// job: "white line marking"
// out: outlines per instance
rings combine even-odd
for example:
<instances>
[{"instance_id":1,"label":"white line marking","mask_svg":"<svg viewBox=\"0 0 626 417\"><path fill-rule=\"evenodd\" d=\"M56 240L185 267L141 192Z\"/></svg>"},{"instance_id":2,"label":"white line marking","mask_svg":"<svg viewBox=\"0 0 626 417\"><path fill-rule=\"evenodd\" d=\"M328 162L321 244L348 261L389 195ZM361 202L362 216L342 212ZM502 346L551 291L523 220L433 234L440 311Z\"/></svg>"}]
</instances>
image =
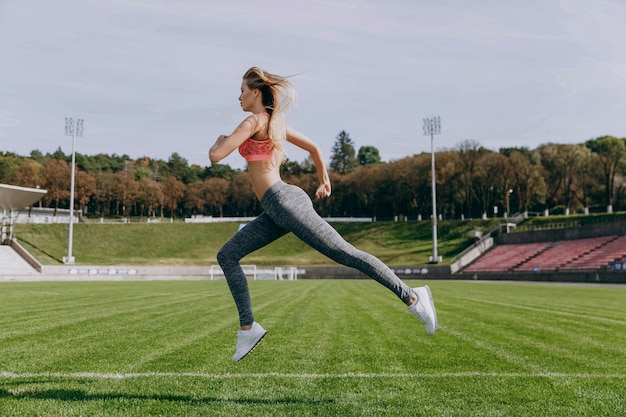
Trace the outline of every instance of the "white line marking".
<instances>
[{"instance_id":1,"label":"white line marking","mask_svg":"<svg viewBox=\"0 0 626 417\"><path fill-rule=\"evenodd\" d=\"M339 379L362 378L366 379L379 378L455 378L478 377L511 378L564 378L587 379L626 379L626 374L562 373L547 372L543 373L514 373L480 372L436 373L431 374L425 373L345 373L341 374L277 373L273 372L265 373L249 373L233 374L229 373L219 374L183 372L109 373L83 372L69 373L47 372L39 373L23 373L1 372L0 378L9 379L44 378L75 379L112 379L117 380L137 378L191 378L214 379L261 378L315 379Z\"/></svg>"}]
</instances>

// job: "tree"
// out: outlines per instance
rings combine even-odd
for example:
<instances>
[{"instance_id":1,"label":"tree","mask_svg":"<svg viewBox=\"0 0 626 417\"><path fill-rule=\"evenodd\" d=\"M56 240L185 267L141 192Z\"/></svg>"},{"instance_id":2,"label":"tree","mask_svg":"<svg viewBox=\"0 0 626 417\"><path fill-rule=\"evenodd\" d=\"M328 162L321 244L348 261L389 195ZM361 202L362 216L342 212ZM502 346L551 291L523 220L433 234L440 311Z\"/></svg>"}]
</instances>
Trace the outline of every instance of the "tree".
<instances>
[{"instance_id":1,"label":"tree","mask_svg":"<svg viewBox=\"0 0 626 417\"><path fill-rule=\"evenodd\" d=\"M96 191L94 196L96 201L97 211L101 214L102 218L110 213L114 196L115 181L113 172L100 172L95 174L96 186Z\"/></svg>"},{"instance_id":2,"label":"tree","mask_svg":"<svg viewBox=\"0 0 626 417\"><path fill-rule=\"evenodd\" d=\"M507 158L503 154L492 152L488 152L483 154L477 164L477 177L475 183L475 193L479 202L482 214L487 214L490 208L502 203L505 212L512 207L511 201L512 195L513 178Z\"/></svg>"},{"instance_id":3,"label":"tree","mask_svg":"<svg viewBox=\"0 0 626 417\"><path fill-rule=\"evenodd\" d=\"M437 207L437 214L446 217L458 218L463 212L463 183L461 179L461 173L459 169L461 165L459 153L450 150L436 152L435 173ZM430 205L432 206L432 197L431 156L429 153L425 153L421 156L427 161L425 165L429 167L424 178L428 181L428 192L425 197ZM432 215L432 207L429 207L428 213Z\"/></svg>"},{"instance_id":4,"label":"tree","mask_svg":"<svg viewBox=\"0 0 626 417\"><path fill-rule=\"evenodd\" d=\"M138 201L140 205L140 214L145 209L148 216L156 217L156 210L163 206L164 196L161 188L157 182L148 178L142 178L138 184Z\"/></svg>"},{"instance_id":5,"label":"tree","mask_svg":"<svg viewBox=\"0 0 626 417\"><path fill-rule=\"evenodd\" d=\"M161 186L164 200L164 207L170 210L170 217L175 217L179 202L180 202L184 195L185 190L185 186L183 182L174 177L168 177L165 181L161 182Z\"/></svg>"},{"instance_id":6,"label":"tree","mask_svg":"<svg viewBox=\"0 0 626 417\"><path fill-rule=\"evenodd\" d=\"M75 189L76 197L76 201L79 205L79 210L82 212L86 206L96 194L96 189L97 185L96 180L94 176L84 171L80 170L76 170L76 179Z\"/></svg>"},{"instance_id":7,"label":"tree","mask_svg":"<svg viewBox=\"0 0 626 417\"><path fill-rule=\"evenodd\" d=\"M118 207L121 206L121 212L124 217L128 217L131 209L135 204L137 199L139 187L132 173L127 171L119 171L114 174L115 182L113 193L118 205Z\"/></svg>"},{"instance_id":8,"label":"tree","mask_svg":"<svg viewBox=\"0 0 626 417\"><path fill-rule=\"evenodd\" d=\"M360 147L358 153L357 157L359 165L362 166L373 164L377 164L381 162L381 158L379 152L377 148L373 146L363 146L365 147Z\"/></svg>"},{"instance_id":9,"label":"tree","mask_svg":"<svg viewBox=\"0 0 626 417\"><path fill-rule=\"evenodd\" d=\"M170 175L173 176L184 183L189 183L188 179L189 171L189 167L188 162L185 158L181 157L178 153L174 152L170 157L167 164L169 168Z\"/></svg>"},{"instance_id":10,"label":"tree","mask_svg":"<svg viewBox=\"0 0 626 417\"><path fill-rule=\"evenodd\" d=\"M353 142L348 133L342 130L338 135L332 150L331 161L329 166L330 170L342 175L348 174L353 171L359 166L355 154L355 150Z\"/></svg>"},{"instance_id":11,"label":"tree","mask_svg":"<svg viewBox=\"0 0 626 417\"><path fill-rule=\"evenodd\" d=\"M581 161L579 177L581 182L577 196L583 207L588 210L592 197L595 194L592 190L600 188L595 183L593 174L594 170L598 166L597 161L598 156L590 151L591 150L583 144L581 145L582 161Z\"/></svg>"},{"instance_id":12,"label":"tree","mask_svg":"<svg viewBox=\"0 0 626 417\"><path fill-rule=\"evenodd\" d=\"M184 204L186 209L190 210L191 214L199 214L203 213L207 204L207 199L205 183L203 182L194 182L186 186L185 191Z\"/></svg>"},{"instance_id":13,"label":"tree","mask_svg":"<svg viewBox=\"0 0 626 417\"><path fill-rule=\"evenodd\" d=\"M472 218L472 209L476 200L476 181L478 177L479 161L487 151L481 147L478 141L469 139L458 144L457 149L460 162L459 168L460 172L460 178L462 183L463 205L463 213Z\"/></svg>"},{"instance_id":14,"label":"tree","mask_svg":"<svg viewBox=\"0 0 626 417\"><path fill-rule=\"evenodd\" d=\"M218 212L220 217L223 217L224 207L228 199L230 182L228 180L220 178L207 178L205 181L208 192L207 206L213 211Z\"/></svg>"},{"instance_id":15,"label":"tree","mask_svg":"<svg viewBox=\"0 0 626 417\"><path fill-rule=\"evenodd\" d=\"M0 154L0 182L10 182L10 177L20 165L17 155L10 153Z\"/></svg>"},{"instance_id":16,"label":"tree","mask_svg":"<svg viewBox=\"0 0 626 417\"><path fill-rule=\"evenodd\" d=\"M554 205L562 204L568 209L575 209L574 205L580 202L576 197L580 192L580 187L582 187L582 178L583 164L586 156L583 149L587 150L584 146L567 144L549 144L538 148L541 158L541 162L544 169L543 176L546 182L547 198Z\"/></svg>"},{"instance_id":17,"label":"tree","mask_svg":"<svg viewBox=\"0 0 626 417\"><path fill-rule=\"evenodd\" d=\"M9 176L10 182L16 185L21 186L34 188L42 186L44 182L43 171L43 165L31 159L24 159L22 162L12 175Z\"/></svg>"},{"instance_id":18,"label":"tree","mask_svg":"<svg viewBox=\"0 0 626 417\"><path fill-rule=\"evenodd\" d=\"M369 164L356 172L349 174L350 182L355 185L352 188L355 194L358 205L355 215L364 216L376 217L378 212L377 201L377 192L379 188L379 182L382 178L382 170L387 167L382 164Z\"/></svg>"},{"instance_id":19,"label":"tree","mask_svg":"<svg viewBox=\"0 0 626 417\"><path fill-rule=\"evenodd\" d=\"M51 154L46 155L50 158L57 160L61 160L67 162L71 161L71 156L66 155L63 151L61 147L59 146L55 152L50 155Z\"/></svg>"},{"instance_id":20,"label":"tree","mask_svg":"<svg viewBox=\"0 0 626 417\"><path fill-rule=\"evenodd\" d=\"M598 157L602 171L604 190L605 205L613 205L615 202L615 189L614 191L615 180L620 164L622 164L626 153L626 146L623 139L619 139L611 136L605 136L585 142L585 145L593 152L598 155Z\"/></svg>"},{"instance_id":21,"label":"tree","mask_svg":"<svg viewBox=\"0 0 626 417\"><path fill-rule=\"evenodd\" d=\"M258 200L253 190L250 179L250 174L246 171L241 171L236 174L234 179L230 182L229 197L230 214L238 216L248 216L258 214Z\"/></svg>"},{"instance_id":22,"label":"tree","mask_svg":"<svg viewBox=\"0 0 626 417\"><path fill-rule=\"evenodd\" d=\"M70 165L65 161L51 158L47 158L44 162L43 169L43 175L45 179L43 184L47 192L42 199L42 203L45 205L53 204L55 209L54 215L56 215L56 210L59 206L60 202L64 201L70 197Z\"/></svg>"},{"instance_id":23,"label":"tree","mask_svg":"<svg viewBox=\"0 0 626 417\"><path fill-rule=\"evenodd\" d=\"M288 159L286 159L284 163L280 167L280 171L281 177L288 178L293 176L298 177L304 172L301 166L297 161L293 161Z\"/></svg>"},{"instance_id":24,"label":"tree","mask_svg":"<svg viewBox=\"0 0 626 417\"><path fill-rule=\"evenodd\" d=\"M229 165L214 163L207 167L206 167L202 175L202 178L205 179L210 177L215 178L222 178L230 180L234 179L237 174L237 171L232 169Z\"/></svg>"},{"instance_id":25,"label":"tree","mask_svg":"<svg viewBox=\"0 0 626 417\"><path fill-rule=\"evenodd\" d=\"M545 203L545 182L540 172L540 168L537 154L532 152L526 152L523 150L516 150L511 152L508 158L514 183L514 187L519 200L519 208L527 212L534 198L541 204Z\"/></svg>"},{"instance_id":26,"label":"tree","mask_svg":"<svg viewBox=\"0 0 626 417\"><path fill-rule=\"evenodd\" d=\"M42 152L38 150L32 150L30 154L30 158L39 163L42 164L45 158Z\"/></svg>"}]
</instances>

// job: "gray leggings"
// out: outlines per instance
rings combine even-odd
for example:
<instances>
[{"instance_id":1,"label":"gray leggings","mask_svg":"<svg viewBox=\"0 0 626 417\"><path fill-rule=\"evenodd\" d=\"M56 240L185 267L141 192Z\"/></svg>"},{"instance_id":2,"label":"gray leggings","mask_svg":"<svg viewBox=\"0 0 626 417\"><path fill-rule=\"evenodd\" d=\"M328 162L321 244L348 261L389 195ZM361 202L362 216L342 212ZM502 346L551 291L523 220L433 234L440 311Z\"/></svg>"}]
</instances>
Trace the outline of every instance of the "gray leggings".
<instances>
[{"instance_id":1,"label":"gray leggings","mask_svg":"<svg viewBox=\"0 0 626 417\"><path fill-rule=\"evenodd\" d=\"M372 278L393 292L405 303L409 301L413 293L412 289L403 282L381 261L372 255L357 249L348 242L316 212L308 195L299 187L287 184L281 181L274 184L266 191L261 200L264 212L236 233L218 252L217 259L224 273L239 313L240 326L250 325L254 322L247 280L239 262L245 256L265 246L290 232L321 253L340 264L354 268Z\"/></svg>"}]
</instances>

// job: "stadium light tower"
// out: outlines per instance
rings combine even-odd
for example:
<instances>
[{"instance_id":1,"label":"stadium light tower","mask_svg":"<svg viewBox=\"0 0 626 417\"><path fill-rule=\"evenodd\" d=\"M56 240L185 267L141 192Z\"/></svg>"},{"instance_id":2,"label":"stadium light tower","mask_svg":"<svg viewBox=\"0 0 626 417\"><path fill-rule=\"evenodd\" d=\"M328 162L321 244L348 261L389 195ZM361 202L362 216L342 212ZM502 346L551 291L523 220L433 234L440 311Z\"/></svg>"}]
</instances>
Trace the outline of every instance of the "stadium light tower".
<instances>
[{"instance_id":1,"label":"stadium light tower","mask_svg":"<svg viewBox=\"0 0 626 417\"><path fill-rule=\"evenodd\" d=\"M431 139L431 157L432 197L432 214L433 236L433 255L429 259L429 263L439 263L442 259L437 252L437 221L436 198L435 167L435 155L433 141L434 141L433 136L441 133L441 122L439 116L435 116L423 119L424 123L423 127L424 135L430 135Z\"/></svg>"},{"instance_id":2,"label":"stadium light tower","mask_svg":"<svg viewBox=\"0 0 626 417\"><path fill-rule=\"evenodd\" d=\"M75 264L75 259L72 253L73 236L74 208L75 171L75 146L76 136L82 136L84 129L84 122L82 118L75 119L65 117L65 134L72 137L72 154L71 171L70 206L69 234L68 239L68 255L62 259L65 264Z\"/></svg>"}]
</instances>

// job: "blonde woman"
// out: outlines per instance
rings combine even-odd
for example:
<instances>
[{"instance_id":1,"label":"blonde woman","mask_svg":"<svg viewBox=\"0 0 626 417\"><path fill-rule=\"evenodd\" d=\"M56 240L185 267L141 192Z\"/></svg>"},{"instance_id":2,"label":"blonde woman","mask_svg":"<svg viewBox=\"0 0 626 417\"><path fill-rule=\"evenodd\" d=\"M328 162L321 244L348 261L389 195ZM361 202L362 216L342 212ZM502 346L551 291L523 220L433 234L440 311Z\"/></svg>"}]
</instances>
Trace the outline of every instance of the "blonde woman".
<instances>
[{"instance_id":1,"label":"blonde woman","mask_svg":"<svg viewBox=\"0 0 626 417\"><path fill-rule=\"evenodd\" d=\"M428 334L434 334L437 327L436 312L429 287L425 286L412 289L399 279L385 264L375 257L356 248L344 240L340 234L317 214L309 197L301 188L282 182L278 169L285 158L284 143L288 142L309 152L316 167L320 182L315 194L315 198L325 198L331 195L331 185L321 151L317 144L301 133L286 125L284 121L284 111L293 102L294 92L291 84L286 78L252 67L244 74L239 99L243 111L252 113L229 135L220 135L209 151L209 157L212 163L217 163L237 149L247 162L253 188L264 209L263 213L237 232L218 252L217 259L223 271L238 310L240 325L233 361L238 361L247 355L265 336L266 330L254 320L247 280L239 262L245 256L265 246L290 232L321 253L340 264L357 269L386 287L408 306L408 311L423 323Z\"/></svg>"}]
</instances>

